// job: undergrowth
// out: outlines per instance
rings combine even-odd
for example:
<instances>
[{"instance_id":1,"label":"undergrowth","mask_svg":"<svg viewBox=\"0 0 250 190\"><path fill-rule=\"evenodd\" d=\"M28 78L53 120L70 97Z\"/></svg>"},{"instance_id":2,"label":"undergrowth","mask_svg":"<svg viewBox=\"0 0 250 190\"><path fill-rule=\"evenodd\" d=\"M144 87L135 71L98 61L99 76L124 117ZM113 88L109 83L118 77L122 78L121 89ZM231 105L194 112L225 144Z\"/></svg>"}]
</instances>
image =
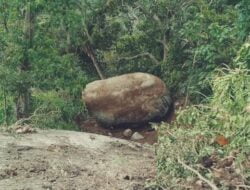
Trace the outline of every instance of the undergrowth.
<instances>
[{"instance_id":1,"label":"undergrowth","mask_svg":"<svg viewBox=\"0 0 250 190\"><path fill-rule=\"evenodd\" d=\"M190 106L178 111L176 121L170 124L163 123L159 126L156 126L159 132L159 142L157 150L158 164L158 181L159 185L168 189L249 189L250 185L250 71L244 68L238 69L227 69L218 70L211 80L211 87L213 91L213 96L207 99L210 103Z\"/></svg>"},{"instance_id":2,"label":"undergrowth","mask_svg":"<svg viewBox=\"0 0 250 190\"><path fill-rule=\"evenodd\" d=\"M41 91L33 92L33 100L36 108L34 112L30 118L29 123L33 126L41 128L65 129L72 130L77 130L77 126L75 122L77 116L86 115L86 108L80 98L75 98L65 92L61 91L60 92L52 91L45 92Z\"/></svg>"}]
</instances>

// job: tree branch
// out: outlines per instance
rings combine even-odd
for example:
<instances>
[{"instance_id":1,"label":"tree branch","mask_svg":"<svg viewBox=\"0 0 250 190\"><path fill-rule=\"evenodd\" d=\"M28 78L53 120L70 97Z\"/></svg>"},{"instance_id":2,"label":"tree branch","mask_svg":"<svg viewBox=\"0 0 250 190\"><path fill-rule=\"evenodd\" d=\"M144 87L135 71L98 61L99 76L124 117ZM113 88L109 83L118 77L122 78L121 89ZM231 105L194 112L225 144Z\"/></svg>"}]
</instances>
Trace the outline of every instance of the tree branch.
<instances>
[{"instance_id":1,"label":"tree branch","mask_svg":"<svg viewBox=\"0 0 250 190\"><path fill-rule=\"evenodd\" d=\"M93 64L101 80L105 79L105 77L101 70L99 65L96 59L94 51L92 47L90 47L92 46L88 44L84 44L86 45L82 48L85 54L87 54L87 56L89 56L92 61Z\"/></svg>"},{"instance_id":2,"label":"tree branch","mask_svg":"<svg viewBox=\"0 0 250 190\"><path fill-rule=\"evenodd\" d=\"M187 165L178 158L178 163L179 163L185 168L188 170L189 170L197 175L200 179L206 183L214 190L219 190L215 184L214 184L210 181L204 177L196 170Z\"/></svg>"},{"instance_id":3,"label":"tree branch","mask_svg":"<svg viewBox=\"0 0 250 190\"><path fill-rule=\"evenodd\" d=\"M155 14L154 13L153 18L157 23L158 21L159 26L162 26L163 25L162 22L159 17Z\"/></svg>"},{"instance_id":4,"label":"tree branch","mask_svg":"<svg viewBox=\"0 0 250 190\"><path fill-rule=\"evenodd\" d=\"M22 125L24 124L24 122L32 120L33 118L38 116L41 115L46 115L44 116L49 115L50 115L54 113L58 113L58 111L52 111L44 114L40 114L36 113L41 110L39 109L42 109L42 106L41 106L37 108L32 115L26 118L22 118L18 120L13 124L10 126L10 127Z\"/></svg>"},{"instance_id":5,"label":"tree branch","mask_svg":"<svg viewBox=\"0 0 250 190\"><path fill-rule=\"evenodd\" d=\"M166 36L164 33L163 38L162 40L155 40L158 42L162 44L163 46L163 61L165 62L167 58L167 54L169 49L167 42Z\"/></svg>"}]
</instances>

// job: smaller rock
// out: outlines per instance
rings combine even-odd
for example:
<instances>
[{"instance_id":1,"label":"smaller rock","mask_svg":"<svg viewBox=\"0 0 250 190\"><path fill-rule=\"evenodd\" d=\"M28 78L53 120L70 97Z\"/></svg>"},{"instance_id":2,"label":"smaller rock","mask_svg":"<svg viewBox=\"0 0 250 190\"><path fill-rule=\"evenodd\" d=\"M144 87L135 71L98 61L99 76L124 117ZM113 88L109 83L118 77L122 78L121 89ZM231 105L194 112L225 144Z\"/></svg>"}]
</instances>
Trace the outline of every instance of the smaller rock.
<instances>
[{"instance_id":1,"label":"smaller rock","mask_svg":"<svg viewBox=\"0 0 250 190\"><path fill-rule=\"evenodd\" d=\"M201 163L205 168L209 168L213 166L214 162L213 161L210 157L211 156L204 156L202 159Z\"/></svg>"},{"instance_id":2,"label":"smaller rock","mask_svg":"<svg viewBox=\"0 0 250 190\"><path fill-rule=\"evenodd\" d=\"M200 188L204 187L203 186L203 181L202 180L198 180L194 183Z\"/></svg>"},{"instance_id":3,"label":"smaller rock","mask_svg":"<svg viewBox=\"0 0 250 190\"><path fill-rule=\"evenodd\" d=\"M136 132L132 135L131 140L140 140L145 138L140 134L140 133Z\"/></svg>"},{"instance_id":4,"label":"smaller rock","mask_svg":"<svg viewBox=\"0 0 250 190\"><path fill-rule=\"evenodd\" d=\"M108 136L112 137L114 135L110 132L109 131Z\"/></svg>"},{"instance_id":5,"label":"smaller rock","mask_svg":"<svg viewBox=\"0 0 250 190\"><path fill-rule=\"evenodd\" d=\"M128 180L130 180L132 178L128 175L126 175L126 177L125 175L123 179Z\"/></svg>"},{"instance_id":6,"label":"smaller rock","mask_svg":"<svg viewBox=\"0 0 250 190\"><path fill-rule=\"evenodd\" d=\"M97 138L95 136L91 134L89 137L91 140L95 140Z\"/></svg>"},{"instance_id":7,"label":"smaller rock","mask_svg":"<svg viewBox=\"0 0 250 190\"><path fill-rule=\"evenodd\" d=\"M128 138L132 136L133 132L131 129L127 129L123 132L123 136L128 137Z\"/></svg>"}]
</instances>

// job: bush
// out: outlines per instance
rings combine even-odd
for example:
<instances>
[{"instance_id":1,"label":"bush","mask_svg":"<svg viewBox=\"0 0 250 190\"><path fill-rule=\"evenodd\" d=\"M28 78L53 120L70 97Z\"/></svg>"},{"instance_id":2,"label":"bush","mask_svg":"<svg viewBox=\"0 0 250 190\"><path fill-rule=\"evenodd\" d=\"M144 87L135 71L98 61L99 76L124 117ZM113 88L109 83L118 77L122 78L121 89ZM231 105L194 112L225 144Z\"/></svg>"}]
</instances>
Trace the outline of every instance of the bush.
<instances>
[{"instance_id":1,"label":"bush","mask_svg":"<svg viewBox=\"0 0 250 190\"><path fill-rule=\"evenodd\" d=\"M33 115L31 117L31 124L37 127L43 128L64 129L71 129L76 130L77 128L75 124L75 120L78 115L86 115L86 110L84 104L80 100L80 98L75 98L65 92L59 91L33 91L33 101L35 106Z\"/></svg>"},{"instance_id":2,"label":"bush","mask_svg":"<svg viewBox=\"0 0 250 190\"><path fill-rule=\"evenodd\" d=\"M250 114L248 108L250 104L250 71L246 69L224 69L216 72L212 80L211 85L213 96L209 98L209 103L206 105L195 105L179 111L176 121L171 124L164 123L157 127L160 135L159 140L159 145L157 150L159 178L161 183L171 189L185 189L184 187L196 188L198 180L205 181L197 178L197 172L211 183L222 189L238 188L242 185L249 185L250 177L250 168L249 164L250 148ZM233 158L233 163L227 167L218 168L222 162ZM211 161L211 167L205 163ZM208 182L201 185L205 188ZM230 167L230 174L228 171Z\"/></svg>"},{"instance_id":3,"label":"bush","mask_svg":"<svg viewBox=\"0 0 250 190\"><path fill-rule=\"evenodd\" d=\"M2 95L0 91L0 125L7 124L7 125L13 122L15 119L14 107L13 98L8 96L7 98L3 92Z\"/></svg>"}]
</instances>

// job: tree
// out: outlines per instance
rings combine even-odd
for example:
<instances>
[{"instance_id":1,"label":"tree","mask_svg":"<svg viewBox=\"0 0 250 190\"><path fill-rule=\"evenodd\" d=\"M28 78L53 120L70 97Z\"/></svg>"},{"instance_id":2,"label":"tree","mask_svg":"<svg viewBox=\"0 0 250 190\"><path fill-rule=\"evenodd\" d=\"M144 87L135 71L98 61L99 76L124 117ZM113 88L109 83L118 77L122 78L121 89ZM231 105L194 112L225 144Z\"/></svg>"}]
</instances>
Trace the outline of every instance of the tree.
<instances>
[{"instance_id":1,"label":"tree","mask_svg":"<svg viewBox=\"0 0 250 190\"><path fill-rule=\"evenodd\" d=\"M126 0L77 0L63 0L59 1L37 0L14 1L0 0L0 55L0 77L1 95L7 100L16 102L16 118L27 117L36 107L36 101L33 96L35 91L61 91L80 101L82 86L90 81L129 72L148 72L160 76L167 84L173 93L185 95L199 91L208 95L211 91L205 79L215 69L231 63L242 43L248 38L248 2L244 0L239 2L220 0L212 3L205 0L192 1L178 0Z\"/></svg>"},{"instance_id":2,"label":"tree","mask_svg":"<svg viewBox=\"0 0 250 190\"><path fill-rule=\"evenodd\" d=\"M22 2L14 1L10 2L2 0L1 5L2 13L4 29L0 33L3 40L2 43L3 46L2 53L4 55L1 61L1 65L4 71L2 76L6 79L2 81L2 85L4 89L5 95L7 91L15 96L16 110L16 115L17 119L23 118L28 116L30 109L30 93L31 81L28 75L31 65L28 52L32 48L32 44L34 29L34 23L35 17L34 13L33 6L30 2ZM12 72L12 76L4 74L8 74ZM22 25L24 27L18 27Z\"/></svg>"}]
</instances>

